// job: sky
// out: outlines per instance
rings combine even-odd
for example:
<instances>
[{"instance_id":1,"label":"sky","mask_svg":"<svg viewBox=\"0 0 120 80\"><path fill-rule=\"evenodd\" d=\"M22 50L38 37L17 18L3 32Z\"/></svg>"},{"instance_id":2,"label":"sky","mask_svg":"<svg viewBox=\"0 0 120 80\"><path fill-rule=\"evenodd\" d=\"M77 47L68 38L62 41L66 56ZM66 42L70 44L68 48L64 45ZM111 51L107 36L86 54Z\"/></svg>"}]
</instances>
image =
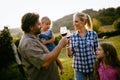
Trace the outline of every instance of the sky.
<instances>
[{"instance_id":1,"label":"sky","mask_svg":"<svg viewBox=\"0 0 120 80\"><path fill-rule=\"evenodd\" d=\"M120 0L0 0L0 30L1 30L5 27L3 26L8 26L8 28L20 28L21 23L21 19L24 14L28 12L36 12L40 14L40 18L44 16L48 16L52 21L54 21L65 16L66 15L73 14L71 13L79 12L83 10L90 9L97 10L97 11L104 8L108 8L112 7L115 8L120 7Z\"/></svg>"}]
</instances>

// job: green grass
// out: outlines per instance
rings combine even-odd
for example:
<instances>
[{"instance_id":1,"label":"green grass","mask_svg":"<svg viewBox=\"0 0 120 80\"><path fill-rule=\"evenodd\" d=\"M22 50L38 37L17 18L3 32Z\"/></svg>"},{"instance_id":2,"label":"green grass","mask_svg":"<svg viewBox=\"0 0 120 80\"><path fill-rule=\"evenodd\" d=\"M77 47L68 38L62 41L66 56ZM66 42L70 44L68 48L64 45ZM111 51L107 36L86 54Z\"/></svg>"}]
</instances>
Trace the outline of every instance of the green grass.
<instances>
[{"instance_id":1,"label":"green grass","mask_svg":"<svg viewBox=\"0 0 120 80\"><path fill-rule=\"evenodd\" d=\"M63 48L59 56L59 58L61 61L63 65L65 72L63 75L60 75L61 80L74 80L74 71L72 67L72 64L73 58L69 58L66 53L66 49L64 48ZM10 65L10 69L11 69L14 71L8 70L6 72L2 71L4 72L0 72L1 73L0 76L0 80L23 80L22 77L22 76L18 69L16 65L12 65L11 67ZM120 35L118 36L117 36L105 39L104 40L100 39L98 40L101 41L108 42L112 42L115 46L116 49L118 53L118 57L120 58L120 48L119 50L120 44Z\"/></svg>"},{"instance_id":2,"label":"green grass","mask_svg":"<svg viewBox=\"0 0 120 80\"><path fill-rule=\"evenodd\" d=\"M59 58L61 61L65 70L65 73L62 75L60 75L61 79L62 80L74 80L74 72L72 66L72 61L73 59L68 57L66 54L66 52L65 47L61 52L59 56ZM114 45L117 51L119 59L120 57L120 48L119 50L120 46L120 35L118 36L117 36L109 38L102 40L100 38L100 41L108 42L112 42Z\"/></svg>"},{"instance_id":3,"label":"green grass","mask_svg":"<svg viewBox=\"0 0 120 80\"><path fill-rule=\"evenodd\" d=\"M66 49L64 48L61 52L59 56L59 58L61 61L63 65L65 72L63 75L60 75L61 79L62 80L74 80L74 72L72 66L72 58L69 58L66 53Z\"/></svg>"},{"instance_id":4,"label":"green grass","mask_svg":"<svg viewBox=\"0 0 120 80\"><path fill-rule=\"evenodd\" d=\"M111 37L100 41L109 42L111 42L115 47L117 51L119 59L120 57L120 35L118 36Z\"/></svg>"}]
</instances>

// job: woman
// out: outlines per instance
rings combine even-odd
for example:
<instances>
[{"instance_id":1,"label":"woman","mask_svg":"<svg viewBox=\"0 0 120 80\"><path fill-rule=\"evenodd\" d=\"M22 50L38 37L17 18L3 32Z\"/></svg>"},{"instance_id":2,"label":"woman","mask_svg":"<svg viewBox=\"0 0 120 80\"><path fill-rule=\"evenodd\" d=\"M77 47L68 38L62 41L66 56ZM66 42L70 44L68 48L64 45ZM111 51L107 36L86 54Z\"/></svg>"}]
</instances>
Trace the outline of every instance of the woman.
<instances>
[{"instance_id":1,"label":"woman","mask_svg":"<svg viewBox=\"0 0 120 80\"><path fill-rule=\"evenodd\" d=\"M90 80L94 80L93 73L93 65L95 61L96 58L95 53L97 49L98 45L98 37L95 31L92 30L92 24L91 19L89 15L84 13L78 13L80 12L76 13L73 16L73 24L75 28L76 31L70 35L69 42L68 46L66 47L67 53L69 57L73 57L74 59L73 66L75 74L75 79L78 80L86 80L88 78Z\"/></svg>"}]
</instances>

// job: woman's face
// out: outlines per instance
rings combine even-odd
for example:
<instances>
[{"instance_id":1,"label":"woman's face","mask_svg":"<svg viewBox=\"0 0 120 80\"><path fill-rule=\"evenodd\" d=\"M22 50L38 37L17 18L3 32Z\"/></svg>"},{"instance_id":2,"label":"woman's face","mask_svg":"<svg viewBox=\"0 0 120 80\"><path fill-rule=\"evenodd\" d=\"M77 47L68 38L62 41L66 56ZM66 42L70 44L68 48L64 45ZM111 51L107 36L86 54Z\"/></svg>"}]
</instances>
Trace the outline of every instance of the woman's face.
<instances>
[{"instance_id":1,"label":"woman's face","mask_svg":"<svg viewBox=\"0 0 120 80\"><path fill-rule=\"evenodd\" d=\"M98 48L96 52L96 57L99 59L103 59L105 55L103 50L100 44L99 43Z\"/></svg>"},{"instance_id":2,"label":"woman's face","mask_svg":"<svg viewBox=\"0 0 120 80\"><path fill-rule=\"evenodd\" d=\"M84 27L84 22L81 21L78 16L74 16L73 19L73 24L76 30L78 30L83 27Z\"/></svg>"}]
</instances>

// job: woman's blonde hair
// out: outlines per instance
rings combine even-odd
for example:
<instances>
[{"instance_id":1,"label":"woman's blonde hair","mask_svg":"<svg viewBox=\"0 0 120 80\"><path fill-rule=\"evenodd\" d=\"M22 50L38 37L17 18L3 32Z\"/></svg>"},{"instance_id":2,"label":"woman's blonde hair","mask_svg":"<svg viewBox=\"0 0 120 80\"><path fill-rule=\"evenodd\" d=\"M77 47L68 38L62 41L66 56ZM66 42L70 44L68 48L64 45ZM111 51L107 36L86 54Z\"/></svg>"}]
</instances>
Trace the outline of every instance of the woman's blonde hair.
<instances>
[{"instance_id":1,"label":"woman's blonde hair","mask_svg":"<svg viewBox=\"0 0 120 80\"><path fill-rule=\"evenodd\" d=\"M85 21L85 26L87 30L92 30L93 26L92 28L92 22L91 18L88 14L84 13L80 13L78 12L74 14L73 17L77 16L81 21Z\"/></svg>"}]
</instances>

